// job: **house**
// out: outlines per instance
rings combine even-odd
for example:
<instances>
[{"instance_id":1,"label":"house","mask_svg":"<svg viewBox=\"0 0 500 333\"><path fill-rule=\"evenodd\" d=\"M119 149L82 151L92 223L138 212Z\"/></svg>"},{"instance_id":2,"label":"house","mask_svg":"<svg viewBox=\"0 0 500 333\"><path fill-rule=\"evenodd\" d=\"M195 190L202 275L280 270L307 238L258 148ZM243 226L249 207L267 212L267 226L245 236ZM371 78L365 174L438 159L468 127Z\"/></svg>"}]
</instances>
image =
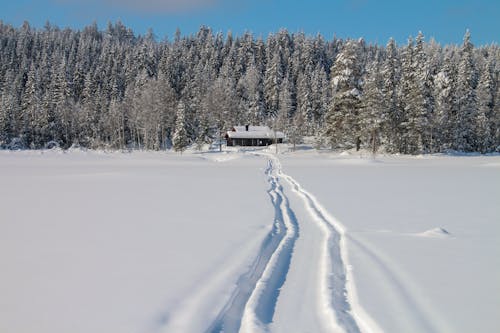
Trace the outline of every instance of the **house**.
<instances>
[{"instance_id":1,"label":"house","mask_svg":"<svg viewBox=\"0 0 500 333\"><path fill-rule=\"evenodd\" d=\"M285 136L283 132L271 130L268 126L253 126L248 125L244 126L236 126L226 133L225 138L227 142L227 146L266 146L272 144L276 141L279 143L282 143Z\"/></svg>"}]
</instances>

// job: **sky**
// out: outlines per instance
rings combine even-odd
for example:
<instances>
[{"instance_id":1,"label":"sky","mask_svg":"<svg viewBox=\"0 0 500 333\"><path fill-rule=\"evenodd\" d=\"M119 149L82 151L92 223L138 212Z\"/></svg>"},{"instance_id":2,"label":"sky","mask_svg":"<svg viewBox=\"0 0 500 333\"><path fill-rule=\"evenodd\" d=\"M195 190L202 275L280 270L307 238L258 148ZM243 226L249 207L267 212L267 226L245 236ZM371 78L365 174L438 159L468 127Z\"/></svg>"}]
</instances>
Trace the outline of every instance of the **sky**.
<instances>
[{"instance_id":1,"label":"sky","mask_svg":"<svg viewBox=\"0 0 500 333\"><path fill-rule=\"evenodd\" d=\"M428 41L433 38L440 44L461 44L466 29L470 30L474 45L499 44L500 34L500 0L422 0L418 1L396 0L183 0L0 0L0 20L16 27L21 26L24 21L28 21L32 27L42 28L47 21L62 28L69 27L77 30L96 21L100 29L105 29L107 22L115 22L119 20L137 34L145 34L150 27L158 39L172 39L177 28L185 35L196 33L202 25L210 27L214 32L232 33L238 35L248 32L264 38L270 33L285 29L291 32L303 32L308 35L322 34L325 38L330 39L334 36L342 38L363 38L370 43L385 45L391 37L401 44L405 43L409 36L415 36L421 30Z\"/></svg>"}]
</instances>

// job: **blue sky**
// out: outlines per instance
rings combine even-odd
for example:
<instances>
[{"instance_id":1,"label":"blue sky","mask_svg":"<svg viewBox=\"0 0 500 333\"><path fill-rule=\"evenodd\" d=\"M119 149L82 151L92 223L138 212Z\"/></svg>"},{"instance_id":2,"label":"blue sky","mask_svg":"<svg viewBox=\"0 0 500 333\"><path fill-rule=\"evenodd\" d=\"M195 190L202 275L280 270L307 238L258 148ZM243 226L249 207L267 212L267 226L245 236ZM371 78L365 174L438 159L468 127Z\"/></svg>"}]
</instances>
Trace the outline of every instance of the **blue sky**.
<instances>
[{"instance_id":1,"label":"blue sky","mask_svg":"<svg viewBox=\"0 0 500 333\"><path fill-rule=\"evenodd\" d=\"M500 42L500 0L423 0L417 1L395 0L310 0L303 1L287 0L108 0L0 0L0 20L18 27L26 20L34 27L42 27L48 21L62 28L69 27L80 29L96 20L101 29L105 28L107 22L119 20L139 34L145 33L151 27L158 39L172 38L177 27L185 34L195 33L201 25L209 26L216 32L221 31L225 33L230 30L237 35L247 31L265 37L270 33L285 28L292 32L302 31L309 35L314 35L319 32L330 40L333 36L357 38L363 37L369 42L385 45L391 36L399 43L405 43L409 34L414 36L421 30L428 40L432 37L442 44L461 43L466 29L470 29L474 45L481 45Z\"/></svg>"}]
</instances>

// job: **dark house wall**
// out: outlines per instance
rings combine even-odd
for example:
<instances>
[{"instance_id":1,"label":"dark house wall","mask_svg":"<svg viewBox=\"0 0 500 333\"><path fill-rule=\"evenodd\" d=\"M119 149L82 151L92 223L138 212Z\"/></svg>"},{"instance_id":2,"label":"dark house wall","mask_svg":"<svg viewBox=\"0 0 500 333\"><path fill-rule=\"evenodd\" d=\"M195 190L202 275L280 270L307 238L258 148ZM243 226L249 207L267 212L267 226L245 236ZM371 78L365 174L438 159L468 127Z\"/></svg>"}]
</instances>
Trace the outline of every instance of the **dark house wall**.
<instances>
[{"instance_id":1,"label":"dark house wall","mask_svg":"<svg viewBox=\"0 0 500 333\"><path fill-rule=\"evenodd\" d=\"M226 137L228 147L229 146L267 146L273 144L274 140L275 139L261 138L263 139L253 138L232 138ZM282 143L282 139L277 139L278 143Z\"/></svg>"}]
</instances>

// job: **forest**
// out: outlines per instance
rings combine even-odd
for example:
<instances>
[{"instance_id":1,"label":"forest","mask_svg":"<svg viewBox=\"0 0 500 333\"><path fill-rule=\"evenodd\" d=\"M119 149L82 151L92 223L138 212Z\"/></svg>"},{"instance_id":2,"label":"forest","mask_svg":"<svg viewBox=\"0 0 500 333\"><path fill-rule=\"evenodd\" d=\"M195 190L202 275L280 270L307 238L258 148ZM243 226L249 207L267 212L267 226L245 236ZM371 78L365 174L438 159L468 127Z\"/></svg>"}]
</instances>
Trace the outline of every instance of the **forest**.
<instances>
[{"instance_id":1,"label":"forest","mask_svg":"<svg viewBox=\"0 0 500 333\"><path fill-rule=\"evenodd\" d=\"M158 40L152 31L139 36L120 22L110 23L101 31L95 23L80 30L62 29L47 23L43 28L35 29L26 21L19 29L0 21L0 149L30 149L82 147L94 149L115 149L182 150L191 144L200 147L218 140L223 133L235 125L268 125L285 133L289 143L300 143L304 137L312 137L317 148L340 149L366 149L390 153L415 154L446 152L472 152L487 153L500 151L500 49L497 44L474 47L470 32L466 31L461 45L441 45L432 39L427 42L421 31L400 46L391 38L386 45L369 44L362 39L326 39L320 34L313 36L281 30L262 38L249 32L238 36L231 33L214 32L204 25L193 35L182 35L178 29L172 40Z\"/></svg>"}]
</instances>

